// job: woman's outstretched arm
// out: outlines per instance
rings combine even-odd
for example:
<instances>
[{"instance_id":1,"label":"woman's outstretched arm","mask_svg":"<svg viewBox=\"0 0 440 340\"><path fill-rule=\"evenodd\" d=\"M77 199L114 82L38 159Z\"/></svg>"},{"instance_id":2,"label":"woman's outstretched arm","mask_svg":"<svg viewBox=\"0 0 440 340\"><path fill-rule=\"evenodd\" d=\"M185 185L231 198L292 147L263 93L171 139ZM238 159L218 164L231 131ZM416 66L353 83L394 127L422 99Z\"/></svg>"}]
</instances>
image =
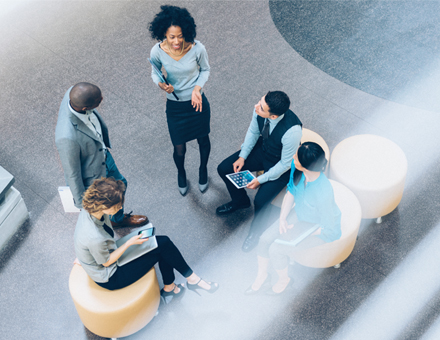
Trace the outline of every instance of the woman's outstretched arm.
<instances>
[{"instance_id":1,"label":"woman's outstretched arm","mask_svg":"<svg viewBox=\"0 0 440 340\"><path fill-rule=\"evenodd\" d=\"M280 217L280 221L279 226L280 230L280 234L286 233L288 228L289 229L293 226L288 226L287 219L287 217L294 203L294 196L287 190L282 203Z\"/></svg>"}]
</instances>

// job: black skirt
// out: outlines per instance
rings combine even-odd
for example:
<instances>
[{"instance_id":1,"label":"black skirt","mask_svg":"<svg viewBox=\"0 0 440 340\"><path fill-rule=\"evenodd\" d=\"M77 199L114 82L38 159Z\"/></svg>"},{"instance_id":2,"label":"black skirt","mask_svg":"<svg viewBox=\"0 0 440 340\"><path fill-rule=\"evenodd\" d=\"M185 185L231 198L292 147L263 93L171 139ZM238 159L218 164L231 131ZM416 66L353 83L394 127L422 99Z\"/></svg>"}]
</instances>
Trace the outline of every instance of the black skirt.
<instances>
[{"instance_id":1,"label":"black skirt","mask_svg":"<svg viewBox=\"0 0 440 340\"><path fill-rule=\"evenodd\" d=\"M207 136L210 132L210 106L206 96L202 93L202 112L196 112L191 103L191 100L181 102L179 101L167 100L166 107L166 111L168 127L171 139L173 145L179 145L195 139Z\"/></svg>"}]
</instances>

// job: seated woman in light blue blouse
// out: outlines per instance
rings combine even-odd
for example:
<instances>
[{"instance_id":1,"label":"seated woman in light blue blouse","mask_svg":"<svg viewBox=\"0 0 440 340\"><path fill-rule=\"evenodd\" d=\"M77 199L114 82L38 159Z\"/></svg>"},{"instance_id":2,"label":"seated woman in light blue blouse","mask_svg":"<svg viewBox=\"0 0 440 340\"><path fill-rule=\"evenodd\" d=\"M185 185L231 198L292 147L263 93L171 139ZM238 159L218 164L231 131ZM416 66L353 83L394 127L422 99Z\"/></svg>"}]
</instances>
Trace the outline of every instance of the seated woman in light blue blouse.
<instances>
[{"instance_id":1,"label":"seated woman in light blue blouse","mask_svg":"<svg viewBox=\"0 0 440 340\"><path fill-rule=\"evenodd\" d=\"M168 127L172 143L174 147L173 158L178 171L178 186L182 197L188 192L188 186L184 164L186 149L186 142L196 139L199 145L200 156L199 179L199 191L204 192L208 187L208 181L207 164L211 147L209 138L210 128L210 105L202 89L208 79L210 68L205 48L199 41L195 40L196 34L196 26L192 17L186 9L173 6L161 6L161 10L150 24L149 28L152 38L161 41L153 46L150 55L151 62L160 70L164 68L166 70L168 85L162 81L153 69L151 75L154 82L167 93L166 111Z\"/></svg>"},{"instance_id":2,"label":"seated woman in light blue blouse","mask_svg":"<svg viewBox=\"0 0 440 340\"><path fill-rule=\"evenodd\" d=\"M281 293L294 282L288 275L289 256L297 249L306 249L316 247L322 244L334 241L341 237L341 213L335 202L333 190L330 182L323 173L327 164L324 151L318 144L311 142L306 142L299 147L294 157L291 168L291 176L281 208L280 219L267 229L261 237L257 250L258 254L258 270L257 277L252 285L244 292L249 295L257 293L270 285L271 281L268 271L270 262L278 274L278 281L267 293L272 295ZM276 238L290 241L295 239L313 226L318 224L319 228L295 247L275 243Z\"/></svg>"}]
</instances>

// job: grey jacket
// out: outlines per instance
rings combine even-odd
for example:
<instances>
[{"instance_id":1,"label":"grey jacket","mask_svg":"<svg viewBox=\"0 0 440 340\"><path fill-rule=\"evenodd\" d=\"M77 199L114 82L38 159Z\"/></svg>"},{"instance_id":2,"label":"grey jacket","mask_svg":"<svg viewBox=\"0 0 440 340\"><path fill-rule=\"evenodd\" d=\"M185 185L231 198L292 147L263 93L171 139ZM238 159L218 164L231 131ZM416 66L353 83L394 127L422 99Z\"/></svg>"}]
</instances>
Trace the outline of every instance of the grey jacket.
<instances>
[{"instance_id":1,"label":"grey jacket","mask_svg":"<svg viewBox=\"0 0 440 340\"><path fill-rule=\"evenodd\" d=\"M86 188L90 186L93 180L106 176L105 152L100 141L87 126L70 111L69 106L69 96L72 86L66 93L60 106L57 124L55 134L55 141L60 157L67 185L70 187L74 199L75 207L82 208L82 196ZM107 148L111 148L108 132L108 128L96 109L94 111L101 125L103 140Z\"/></svg>"}]
</instances>

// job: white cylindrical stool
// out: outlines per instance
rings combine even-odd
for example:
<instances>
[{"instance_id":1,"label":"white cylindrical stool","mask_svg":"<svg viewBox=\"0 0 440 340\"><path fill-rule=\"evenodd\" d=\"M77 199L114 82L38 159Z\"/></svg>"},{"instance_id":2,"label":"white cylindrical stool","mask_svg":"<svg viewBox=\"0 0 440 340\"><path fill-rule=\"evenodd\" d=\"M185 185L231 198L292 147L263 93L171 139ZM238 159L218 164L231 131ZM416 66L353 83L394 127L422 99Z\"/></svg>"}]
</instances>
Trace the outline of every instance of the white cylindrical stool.
<instances>
[{"instance_id":1,"label":"white cylindrical stool","mask_svg":"<svg viewBox=\"0 0 440 340\"><path fill-rule=\"evenodd\" d=\"M353 136L346 139L339 143L335 148L331 156L330 169L330 178L335 180L347 186L356 196L361 204L362 212L362 218L371 219L377 219L379 223L382 216L386 215L394 210L400 202L402 197L407 171L407 158L399 146L390 140L379 136L366 134Z\"/></svg>"}]
</instances>

